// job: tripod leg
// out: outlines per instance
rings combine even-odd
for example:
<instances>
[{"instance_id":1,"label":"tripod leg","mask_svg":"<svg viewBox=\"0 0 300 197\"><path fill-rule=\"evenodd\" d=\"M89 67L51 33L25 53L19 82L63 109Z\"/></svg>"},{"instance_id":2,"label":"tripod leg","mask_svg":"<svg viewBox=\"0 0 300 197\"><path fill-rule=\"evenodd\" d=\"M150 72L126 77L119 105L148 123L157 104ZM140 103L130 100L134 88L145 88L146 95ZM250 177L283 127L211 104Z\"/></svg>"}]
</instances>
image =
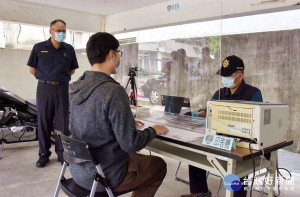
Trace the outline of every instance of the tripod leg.
<instances>
[{"instance_id":1,"label":"tripod leg","mask_svg":"<svg viewBox=\"0 0 300 197\"><path fill-rule=\"evenodd\" d=\"M134 77L130 79L132 80L130 81L131 85L131 92L130 97L131 105L132 103L135 107L136 105L135 90L136 85L135 84L135 78Z\"/></svg>"},{"instance_id":2,"label":"tripod leg","mask_svg":"<svg viewBox=\"0 0 300 197\"><path fill-rule=\"evenodd\" d=\"M131 76L128 80L128 81L125 87L125 91L126 91L130 81L131 86L131 89L129 94L129 98L130 104L136 106L136 105L133 101L134 96L133 98L132 95L132 90L133 92L132 87L132 79Z\"/></svg>"},{"instance_id":3,"label":"tripod leg","mask_svg":"<svg viewBox=\"0 0 300 197\"><path fill-rule=\"evenodd\" d=\"M126 91L130 81L130 77L125 87L125 91Z\"/></svg>"},{"instance_id":4,"label":"tripod leg","mask_svg":"<svg viewBox=\"0 0 300 197\"><path fill-rule=\"evenodd\" d=\"M136 106L135 96L134 91L131 91L131 97L130 95L131 99L131 103L135 106Z\"/></svg>"},{"instance_id":5,"label":"tripod leg","mask_svg":"<svg viewBox=\"0 0 300 197\"><path fill-rule=\"evenodd\" d=\"M137 105L137 88L135 78L133 78L133 95L135 106Z\"/></svg>"},{"instance_id":6,"label":"tripod leg","mask_svg":"<svg viewBox=\"0 0 300 197\"><path fill-rule=\"evenodd\" d=\"M135 94L136 104L137 102L137 97L138 95L137 94L137 90L136 81L135 84Z\"/></svg>"}]
</instances>

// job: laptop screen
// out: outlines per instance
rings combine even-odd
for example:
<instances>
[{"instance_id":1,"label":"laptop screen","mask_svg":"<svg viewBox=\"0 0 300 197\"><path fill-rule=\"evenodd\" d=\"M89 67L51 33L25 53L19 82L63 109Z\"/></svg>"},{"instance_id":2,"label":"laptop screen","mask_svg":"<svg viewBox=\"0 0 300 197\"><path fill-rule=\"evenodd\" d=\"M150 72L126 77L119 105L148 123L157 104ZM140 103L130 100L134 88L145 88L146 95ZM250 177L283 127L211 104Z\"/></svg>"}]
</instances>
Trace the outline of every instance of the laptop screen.
<instances>
[{"instance_id":1,"label":"laptop screen","mask_svg":"<svg viewBox=\"0 0 300 197\"><path fill-rule=\"evenodd\" d=\"M182 113L183 107L186 112L191 110L189 109L191 108L189 98L173 96L162 95L161 97L162 101L162 105L166 106L164 111L166 112L178 114Z\"/></svg>"}]
</instances>

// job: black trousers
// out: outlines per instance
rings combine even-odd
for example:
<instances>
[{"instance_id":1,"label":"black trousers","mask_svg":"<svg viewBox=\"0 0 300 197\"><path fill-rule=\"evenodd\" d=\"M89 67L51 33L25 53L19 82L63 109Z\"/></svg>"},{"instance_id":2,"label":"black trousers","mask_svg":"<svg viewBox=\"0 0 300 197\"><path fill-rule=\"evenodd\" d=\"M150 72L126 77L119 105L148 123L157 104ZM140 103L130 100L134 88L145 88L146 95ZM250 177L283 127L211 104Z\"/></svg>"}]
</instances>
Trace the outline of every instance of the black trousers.
<instances>
[{"instance_id":1,"label":"black trousers","mask_svg":"<svg viewBox=\"0 0 300 197\"><path fill-rule=\"evenodd\" d=\"M38 129L39 151L39 155L44 154L51 155L51 151L49 150L51 146L50 135L54 128L60 131L64 134L68 135L69 121L69 95L68 90L69 84L67 83L56 85L46 84L42 82L38 82L37 93L37 107ZM56 136L55 143L55 151L59 157L63 157L63 148L61 143Z\"/></svg>"},{"instance_id":2,"label":"black trousers","mask_svg":"<svg viewBox=\"0 0 300 197\"><path fill-rule=\"evenodd\" d=\"M193 166L189 166L189 173L190 189L190 193L207 193L208 191L207 181L206 176L206 171L202 169ZM241 190L237 191L234 192L234 197L246 197L247 195L247 189L245 192L244 187L246 186L242 186ZM241 183L245 182L244 181L244 177L240 179Z\"/></svg>"}]
</instances>

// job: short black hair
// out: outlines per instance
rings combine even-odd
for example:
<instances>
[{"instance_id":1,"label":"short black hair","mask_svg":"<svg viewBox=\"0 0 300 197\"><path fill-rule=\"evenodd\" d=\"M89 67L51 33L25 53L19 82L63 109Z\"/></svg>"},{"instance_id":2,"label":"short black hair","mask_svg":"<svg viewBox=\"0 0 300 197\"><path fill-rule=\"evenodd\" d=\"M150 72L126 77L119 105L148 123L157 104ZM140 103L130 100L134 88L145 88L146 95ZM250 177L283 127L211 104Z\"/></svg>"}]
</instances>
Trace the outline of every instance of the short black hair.
<instances>
[{"instance_id":1,"label":"short black hair","mask_svg":"<svg viewBox=\"0 0 300 197\"><path fill-rule=\"evenodd\" d=\"M52 25L57 24L55 23L60 22L63 23L66 27L66 22L60 19L56 19L54 20L50 23L50 27L52 27Z\"/></svg>"},{"instance_id":2,"label":"short black hair","mask_svg":"<svg viewBox=\"0 0 300 197\"><path fill-rule=\"evenodd\" d=\"M103 63L105 60L108 53L112 50L117 50L119 46L119 41L112 35L108 33L104 32L98 32L90 37L87 43L86 48L87 56L90 63L92 65L96 63Z\"/></svg>"}]
</instances>

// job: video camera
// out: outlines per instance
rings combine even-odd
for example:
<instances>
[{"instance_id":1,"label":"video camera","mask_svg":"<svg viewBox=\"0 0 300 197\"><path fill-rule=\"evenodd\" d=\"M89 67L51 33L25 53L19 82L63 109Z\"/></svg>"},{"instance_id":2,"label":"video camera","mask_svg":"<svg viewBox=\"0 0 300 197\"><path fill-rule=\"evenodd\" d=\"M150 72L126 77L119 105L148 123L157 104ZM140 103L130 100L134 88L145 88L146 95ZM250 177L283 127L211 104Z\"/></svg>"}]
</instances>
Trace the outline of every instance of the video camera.
<instances>
[{"instance_id":1,"label":"video camera","mask_svg":"<svg viewBox=\"0 0 300 197\"><path fill-rule=\"evenodd\" d=\"M132 66L128 68L130 69L129 70L128 77L129 75L131 79L132 78L136 76L136 75L135 71L139 71L140 69L138 67Z\"/></svg>"},{"instance_id":2,"label":"video camera","mask_svg":"<svg viewBox=\"0 0 300 197\"><path fill-rule=\"evenodd\" d=\"M132 66L129 68L129 71L139 71L140 69L138 67Z\"/></svg>"}]
</instances>

